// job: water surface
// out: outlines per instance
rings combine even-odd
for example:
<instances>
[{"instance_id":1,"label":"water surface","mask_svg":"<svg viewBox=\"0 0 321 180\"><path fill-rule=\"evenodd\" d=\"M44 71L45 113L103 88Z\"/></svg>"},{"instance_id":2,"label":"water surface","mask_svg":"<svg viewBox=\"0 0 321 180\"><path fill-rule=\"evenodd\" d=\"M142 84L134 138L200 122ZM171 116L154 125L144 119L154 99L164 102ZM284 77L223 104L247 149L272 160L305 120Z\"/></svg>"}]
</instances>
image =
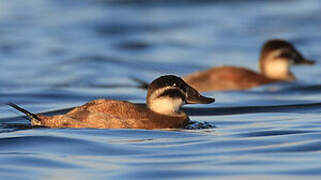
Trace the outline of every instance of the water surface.
<instances>
[{"instance_id":1,"label":"water surface","mask_svg":"<svg viewBox=\"0 0 321 180\"><path fill-rule=\"evenodd\" d=\"M110 178L119 179L290 179L320 179L321 175L321 89L320 54L321 4L318 0L300 1L160 1L123 0L119 1L96 0L92 1L83 0L77 1L5 0L0 3L0 119L0 179L42 179L47 178L104 179ZM28 122L17 112L8 107L5 103L14 102L33 112L61 112L65 109L99 98L110 98L141 103L145 102L145 91L136 87L137 83L131 79L135 77L149 82L159 75L168 74L184 75L194 71L223 64L244 66L257 70L258 53L263 42L271 38L283 38L293 42L306 57L320 61L313 67L295 67L291 69L298 79L295 83L270 85L245 91L221 92L209 92L204 95L216 97L216 103L208 105L190 105L184 108L193 121L209 123L217 127L208 129L185 129L163 130L59 129L31 128Z\"/></svg>"}]
</instances>

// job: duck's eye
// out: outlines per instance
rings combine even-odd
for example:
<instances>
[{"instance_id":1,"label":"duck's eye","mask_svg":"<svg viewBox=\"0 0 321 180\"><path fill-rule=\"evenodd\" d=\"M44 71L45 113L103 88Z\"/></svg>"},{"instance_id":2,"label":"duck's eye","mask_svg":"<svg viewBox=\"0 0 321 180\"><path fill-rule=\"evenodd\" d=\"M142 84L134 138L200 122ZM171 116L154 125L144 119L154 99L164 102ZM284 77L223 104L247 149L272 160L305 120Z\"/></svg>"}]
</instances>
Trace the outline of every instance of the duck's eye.
<instances>
[{"instance_id":1,"label":"duck's eye","mask_svg":"<svg viewBox=\"0 0 321 180\"><path fill-rule=\"evenodd\" d=\"M286 52L283 52L277 57L281 58L285 58L289 59L292 58L292 54L290 52L284 51Z\"/></svg>"}]
</instances>

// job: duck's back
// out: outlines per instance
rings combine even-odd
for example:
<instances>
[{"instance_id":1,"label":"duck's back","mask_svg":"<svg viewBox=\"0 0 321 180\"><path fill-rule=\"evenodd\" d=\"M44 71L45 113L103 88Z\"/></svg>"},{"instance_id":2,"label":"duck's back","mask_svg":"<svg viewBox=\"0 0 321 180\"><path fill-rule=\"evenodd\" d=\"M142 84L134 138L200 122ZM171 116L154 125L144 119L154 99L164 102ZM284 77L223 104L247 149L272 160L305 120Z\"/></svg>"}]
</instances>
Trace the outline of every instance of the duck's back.
<instances>
[{"instance_id":1,"label":"duck's back","mask_svg":"<svg viewBox=\"0 0 321 180\"><path fill-rule=\"evenodd\" d=\"M246 69L241 67L227 66L223 66L219 67L215 67L210 69L206 71L197 72L190 75L184 77L184 80L190 85L199 91L212 91L219 90L217 91L232 90L239 90L251 88L264 84L275 82L276 80L271 79L251 70Z\"/></svg>"},{"instance_id":2,"label":"duck's back","mask_svg":"<svg viewBox=\"0 0 321 180\"><path fill-rule=\"evenodd\" d=\"M136 128L145 129L168 128L181 128L185 126L188 121L188 117L183 113L181 115L173 116L168 116L155 113L147 108L143 105L132 104L132 103L125 101L120 101L104 99L98 99L100 100L95 100L81 106L75 108L66 114L64 115L58 115L50 117L43 117L42 125L49 127L55 127L59 128L63 127L74 128Z\"/></svg>"}]
</instances>

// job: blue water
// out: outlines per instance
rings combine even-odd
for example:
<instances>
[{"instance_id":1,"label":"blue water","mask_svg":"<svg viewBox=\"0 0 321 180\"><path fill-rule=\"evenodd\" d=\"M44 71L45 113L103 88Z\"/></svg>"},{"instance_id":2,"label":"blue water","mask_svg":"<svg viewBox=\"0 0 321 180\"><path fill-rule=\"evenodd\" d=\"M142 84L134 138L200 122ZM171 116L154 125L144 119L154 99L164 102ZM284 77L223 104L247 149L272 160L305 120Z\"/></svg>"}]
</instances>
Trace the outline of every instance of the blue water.
<instances>
[{"instance_id":1,"label":"blue water","mask_svg":"<svg viewBox=\"0 0 321 180\"><path fill-rule=\"evenodd\" d=\"M64 1L42 0L2 0L0 4L0 169L0 179L71 179L231 179L321 179L321 57L320 52L321 32L321 2L317 0L302 1L298 0L286 1L191 1L95 0ZM160 75L167 74L184 75L197 70L219 65L237 65L257 69L258 53L263 42L272 38L282 38L291 41L308 58L318 60L315 66L295 67L291 68L297 79L296 83L270 85L245 91L223 92L209 92L204 95L216 97L216 103L208 105L189 105L184 109L193 121L209 123L217 127L209 129L138 130L124 129L59 129L31 128L21 114L4 104L10 101L16 103L33 112L50 112L61 113L66 109L99 98L109 98L144 103L146 91L138 88L132 77L150 81Z\"/></svg>"}]
</instances>

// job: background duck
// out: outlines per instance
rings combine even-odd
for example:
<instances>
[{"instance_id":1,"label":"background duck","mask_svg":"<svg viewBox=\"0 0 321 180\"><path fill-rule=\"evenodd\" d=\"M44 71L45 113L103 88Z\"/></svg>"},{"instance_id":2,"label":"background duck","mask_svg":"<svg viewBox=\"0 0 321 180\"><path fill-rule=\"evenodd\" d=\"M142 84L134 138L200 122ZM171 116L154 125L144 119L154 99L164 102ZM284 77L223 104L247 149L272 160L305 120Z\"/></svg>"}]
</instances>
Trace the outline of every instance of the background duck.
<instances>
[{"instance_id":1,"label":"background duck","mask_svg":"<svg viewBox=\"0 0 321 180\"><path fill-rule=\"evenodd\" d=\"M7 104L24 113L30 119L32 126L41 126L53 128L124 128L147 129L176 128L183 128L189 123L189 117L179 108L185 104L208 104L214 102L214 99L202 96L194 89L188 85L179 77L171 75L166 75L158 78L149 85L147 96L147 106L135 104L125 101L112 100L108 99L101 99L95 100L81 106L77 107L63 115L47 116L39 114L34 114L12 103Z\"/></svg>"},{"instance_id":2,"label":"background duck","mask_svg":"<svg viewBox=\"0 0 321 180\"><path fill-rule=\"evenodd\" d=\"M290 68L292 64L296 65L307 64L313 64L316 62L311 60L305 59L297 49L289 42L282 40L275 39L267 41L263 46L261 50L259 62L260 72L256 72L247 68L230 66L226 66L214 67L204 71L195 72L182 78L191 86L197 90L201 92L208 91L217 91L238 90L242 90L255 87L266 84L275 82L286 81L291 81L295 80L295 76L291 73Z\"/></svg>"}]
</instances>

